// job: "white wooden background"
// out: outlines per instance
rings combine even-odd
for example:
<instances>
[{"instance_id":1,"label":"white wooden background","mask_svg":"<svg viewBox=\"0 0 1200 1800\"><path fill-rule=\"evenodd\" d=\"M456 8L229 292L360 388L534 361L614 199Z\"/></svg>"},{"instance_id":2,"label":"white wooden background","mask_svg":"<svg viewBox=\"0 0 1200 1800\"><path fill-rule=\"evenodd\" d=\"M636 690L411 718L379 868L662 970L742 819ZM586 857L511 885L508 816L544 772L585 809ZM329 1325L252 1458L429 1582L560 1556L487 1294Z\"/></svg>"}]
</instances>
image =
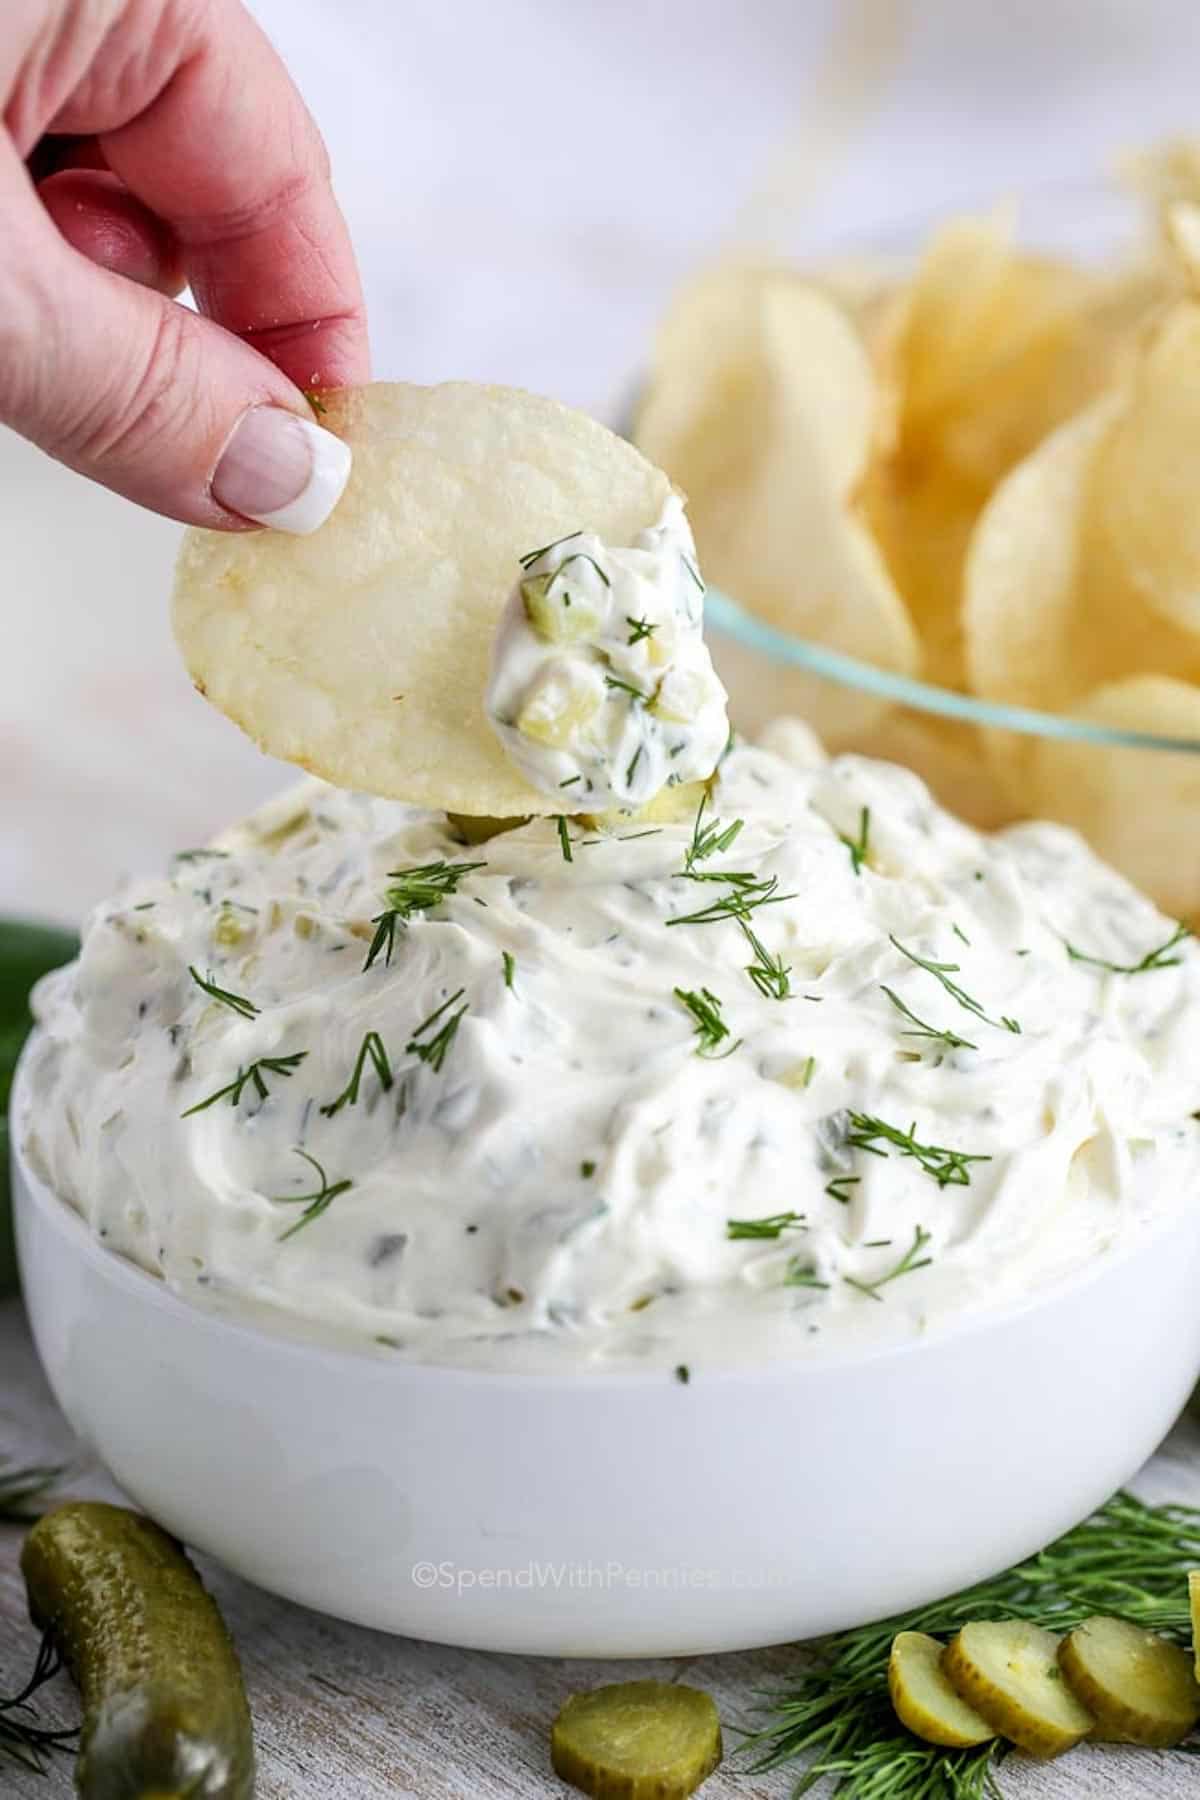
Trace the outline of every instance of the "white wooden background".
<instances>
[{"instance_id":1,"label":"white wooden background","mask_svg":"<svg viewBox=\"0 0 1200 1800\"><path fill-rule=\"evenodd\" d=\"M574 1689L638 1675L683 1679L712 1691L727 1727L748 1719L756 1691L788 1676L801 1660L796 1646L757 1653L620 1665L491 1655L402 1640L336 1622L279 1601L203 1562L201 1566L231 1626L245 1664L260 1759L259 1800L565 1800L569 1792L548 1769L548 1726L564 1697ZM1195 1800L1200 1774L1194 1757L1088 1746L1045 1768L1014 1754L1001 1771L1002 1791L1013 1800ZM0 1456L59 1463L79 1454L41 1379L19 1307L0 1305ZM38 1640L26 1621L17 1562L21 1532L0 1526L0 1691L10 1691L30 1661ZM1200 1502L1200 1424L1187 1416L1135 1486L1147 1499ZM754 1777L737 1756L731 1756L703 1790L705 1800L784 1800L792 1783L786 1772ZM6 1800L66 1800L74 1791L67 1758L44 1779L0 1766L0 1792ZM70 1493L120 1498L98 1470L80 1459L67 1484ZM47 1691L46 1715L70 1720L70 1692L61 1685ZM727 1729L728 1750L738 1739Z\"/></svg>"}]
</instances>

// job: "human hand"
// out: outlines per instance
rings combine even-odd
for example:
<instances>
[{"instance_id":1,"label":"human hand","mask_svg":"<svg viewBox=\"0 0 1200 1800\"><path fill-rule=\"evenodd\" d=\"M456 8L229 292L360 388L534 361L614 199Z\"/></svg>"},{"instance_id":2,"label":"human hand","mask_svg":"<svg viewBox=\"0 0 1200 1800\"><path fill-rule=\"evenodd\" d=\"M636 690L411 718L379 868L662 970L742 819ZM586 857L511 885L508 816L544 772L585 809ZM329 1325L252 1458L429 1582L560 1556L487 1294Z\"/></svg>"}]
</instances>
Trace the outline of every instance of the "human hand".
<instances>
[{"instance_id":1,"label":"human hand","mask_svg":"<svg viewBox=\"0 0 1200 1800\"><path fill-rule=\"evenodd\" d=\"M5 0L0 66L0 419L76 470L155 510L200 526L241 530L250 519L298 532L314 530L332 510L349 474L349 449L317 424L302 391L362 382L369 372L364 305L346 227L330 187L326 153L314 123L267 39L237 0ZM200 315L170 298L189 283Z\"/></svg>"}]
</instances>

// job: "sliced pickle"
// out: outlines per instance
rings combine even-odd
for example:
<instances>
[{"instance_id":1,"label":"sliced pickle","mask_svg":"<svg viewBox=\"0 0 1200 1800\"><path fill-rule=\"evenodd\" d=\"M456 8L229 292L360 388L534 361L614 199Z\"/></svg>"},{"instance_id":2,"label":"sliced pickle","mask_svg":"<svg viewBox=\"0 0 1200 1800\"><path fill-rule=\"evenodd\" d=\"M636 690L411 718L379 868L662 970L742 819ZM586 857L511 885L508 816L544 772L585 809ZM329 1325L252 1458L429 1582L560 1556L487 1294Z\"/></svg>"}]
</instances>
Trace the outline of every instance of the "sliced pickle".
<instances>
[{"instance_id":1,"label":"sliced pickle","mask_svg":"<svg viewBox=\"0 0 1200 1800\"><path fill-rule=\"evenodd\" d=\"M1057 1660L1060 1641L1054 1634L1026 1621L967 1623L944 1651L941 1668L958 1694L988 1722L995 1732L1006 1737L1033 1756L1046 1760L1063 1754L1091 1732L1095 1721L1065 1683Z\"/></svg>"},{"instance_id":2,"label":"sliced pickle","mask_svg":"<svg viewBox=\"0 0 1200 1800\"><path fill-rule=\"evenodd\" d=\"M520 828L529 823L529 816L508 818L473 817L463 814L449 812L446 819L465 844L474 846L488 841L495 837Z\"/></svg>"},{"instance_id":3,"label":"sliced pickle","mask_svg":"<svg viewBox=\"0 0 1200 1800\"><path fill-rule=\"evenodd\" d=\"M1189 1571L1188 1579L1190 1608L1193 1638L1194 1674L1200 1683L1200 1570Z\"/></svg>"},{"instance_id":4,"label":"sliced pickle","mask_svg":"<svg viewBox=\"0 0 1200 1800\"><path fill-rule=\"evenodd\" d=\"M895 1712L904 1725L923 1740L944 1747L969 1747L989 1740L997 1734L985 1719L960 1697L941 1670L943 1646L937 1639L917 1631L900 1632L892 1642L888 1673L889 1691Z\"/></svg>"},{"instance_id":5,"label":"sliced pickle","mask_svg":"<svg viewBox=\"0 0 1200 1800\"><path fill-rule=\"evenodd\" d=\"M1096 1720L1095 1736L1110 1741L1165 1748L1181 1743L1200 1719L1200 1693L1189 1654L1156 1634L1119 1619L1100 1616L1085 1621L1066 1636L1057 1655L1066 1684Z\"/></svg>"},{"instance_id":6,"label":"sliced pickle","mask_svg":"<svg viewBox=\"0 0 1200 1800\"><path fill-rule=\"evenodd\" d=\"M642 1680L605 1686L569 1697L554 1722L551 1738L551 1761L556 1774L596 1800L686 1800L719 1764L723 1751L717 1708L708 1694L687 1686Z\"/></svg>"}]
</instances>

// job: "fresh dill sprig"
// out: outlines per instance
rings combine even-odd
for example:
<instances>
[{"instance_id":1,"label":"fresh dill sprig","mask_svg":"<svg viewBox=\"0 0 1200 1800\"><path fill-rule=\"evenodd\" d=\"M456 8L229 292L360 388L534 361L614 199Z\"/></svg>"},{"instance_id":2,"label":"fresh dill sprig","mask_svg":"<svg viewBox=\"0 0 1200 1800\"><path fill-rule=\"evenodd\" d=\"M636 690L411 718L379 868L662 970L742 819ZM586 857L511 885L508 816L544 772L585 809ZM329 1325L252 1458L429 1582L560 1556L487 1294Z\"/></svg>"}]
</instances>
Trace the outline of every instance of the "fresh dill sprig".
<instances>
[{"instance_id":1,"label":"fresh dill sprig","mask_svg":"<svg viewBox=\"0 0 1200 1800\"><path fill-rule=\"evenodd\" d=\"M469 1002L464 1003L442 1026L432 1038L422 1042L424 1035L462 996L466 989L460 988L418 1027L406 1046L406 1052L415 1055L438 1073L442 1069L446 1056L455 1038L462 1018L469 1009Z\"/></svg>"},{"instance_id":2,"label":"fresh dill sprig","mask_svg":"<svg viewBox=\"0 0 1200 1800\"><path fill-rule=\"evenodd\" d=\"M390 965L397 925L406 925L416 914L431 910L456 892L466 876L487 866L486 861L455 863L440 861L389 872L387 878L391 884L385 894L386 908L371 920L376 929L363 966L365 972L382 954L386 965Z\"/></svg>"},{"instance_id":3,"label":"fresh dill sprig","mask_svg":"<svg viewBox=\"0 0 1200 1800\"><path fill-rule=\"evenodd\" d=\"M557 828L561 852L564 861L569 863L573 862L573 854L566 815L557 815Z\"/></svg>"},{"instance_id":4,"label":"fresh dill sprig","mask_svg":"<svg viewBox=\"0 0 1200 1800\"><path fill-rule=\"evenodd\" d=\"M611 581L599 563L587 553L581 552L574 552L563 560L555 572L555 576L562 574L571 563L582 560L590 565L606 588L611 588Z\"/></svg>"},{"instance_id":5,"label":"fresh dill sprig","mask_svg":"<svg viewBox=\"0 0 1200 1800\"><path fill-rule=\"evenodd\" d=\"M741 818L724 827L718 819L707 826L703 825L704 812L711 799L707 786L701 796L693 828L692 840L685 854L683 874L691 875L696 863L714 854L723 853L730 848L745 824Z\"/></svg>"},{"instance_id":6,"label":"fresh dill sprig","mask_svg":"<svg viewBox=\"0 0 1200 1800\"><path fill-rule=\"evenodd\" d=\"M861 1184L861 1176L842 1175L831 1179L826 1185L824 1191L829 1197L842 1204L847 1205L851 1204L853 1196L844 1190Z\"/></svg>"},{"instance_id":7,"label":"fresh dill sprig","mask_svg":"<svg viewBox=\"0 0 1200 1800\"><path fill-rule=\"evenodd\" d=\"M686 553L680 552L681 561L702 595L706 592L705 584L696 567Z\"/></svg>"},{"instance_id":8,"label":"fresh dill sprig","mask_svg":"<svg viewBox=\"0 0 1200 1800\"><path fill-rule=\"evenodd\" d=\"M853 839L846 835L839 833L839 840L849 853L854 874L858 876L869 855L870 809L864 805L860 811L858 838Z\"/></svg>"},{"instance_id":9,"label":"fresh dill sprig","mask_svg":"<svg viewBox=\"0 0 1200 1800\"><path fill-rule=\"evenodd\" d=\"M63 1468L56 1466L13 1467L7 1460L0 1459L0 1524L25 1524L37 1519L41 1510L40 1503L63 1473Z\"/></svg>"},{"instance_id":10,"label":"fresh dill sprig","mask_svg":"<svg viewBox=\"0 0 1200 1800\"><path fill-rule=\"evenodd\" d=\"M357 1105L362 1078L369 1058L383 1091L388 1092L393 1084L393 1076L385 1044L378 1031L368 1031L363 1038L347 1085L334 1100L321 1106L319 1110L325 1117L333 1117L346 1105Z\"/></svg>"},{"instance_id":11,"label":"fresh dill sprig","mask_svg":"<svg viewBox=\"0 0 1200 1800\"><path fill-rule=\"evenodd\" d=\"M791 996L790 965L785 964L781 955L773 955L768 952L746 919L741 917L738 922L754 953L754 961L746 967L746 972L763 997L784 1000Z\"/></svg>"},{"instance_id":12,"label":"fresh dill sprig","mask_svg":"<svg viewBox=\"0 0 1200 1800\"><path fill-rule=\"evenodd\" d=\"M638 745L627 767L625 778L627 787L632 787L635 774L644 752L644 745Z\"/></svg>"},{"instance_id":13,"label":"fresh dill sprig","mask_svg":"<svg viewBox=\"0 0 1200 1800\"><path fill-rule=\"evenodd\" d=\"M259 1015L260 1008L248 999L221 987L213 980L211 973L206 977L201 975L194 965L189 965L189 973L194 982L215 1001L226 1006L243 1018L250 1019Z\"/></svg>"},{"instance_id":14,"label":"fresh dill sprig","mask_svg":"<svg viewBox=\"0 0 1200 1800\"><path fill-rule=\"evenodd\" d=\"M252 1082L260 1099L265 1100L270 1096L264 1075L272 1074L289 1079L309 1053L305 1051L282 1057L258 1059L245 1068L240 1068L235 1079L200 1102L187 1109L179 1116L186 1118L209 1108L228 1096L231 1104L236 1107L246 1086Z\"/></svg>"},{"instance_id":15,"label":"fresh dill sprig","mask_svg":"<svg viewBox=\"0 0 1200 1800\"><path fill-rule=\"evenodd\" d=\"M893 1268L873 1281L866 1281L850 1276L844 1277L846 1283L866 1295L878 1301L883 1301L878 1289L906 1274L930 1265L933 1258L921 1256L921 1252L931 1240L931 1234L918 1225L915 1230L913 1243Z\"/></svg>"},{"instance_id":16,"label":"fresh dill sprig","mask_svg":"<svg viewBox=\"0 0 1200 1800\"><path fill-rule=\"evenodd\" d=\"M831 1635L806 1657L796 1680L764 1697L758 1709L766 1719L743 1746L756 1773L798 1763L796 1797L829 1780L830 1800L998 1800L997 1772L1010 1747L1000 1739L969 1749L945 1749L921 1742L899 1724L888 1696L888 1660L893 1636L908 1629L947 1639L973 1618L1020 1618L1061 1634L1096 1614L1113 1615L1186 1643L1190 1635L1186 1574L1200 1563L1200 1509L1151 1505L1120 1492L1096 1514L1032 1558L957 1595L868 1626Z\"/></svg>"},{"instance_id":17,"label":"fresh dill sprig","mask_svg":"<svg viewBox=\"0 0 1200 1800\"><path fill-rule=\"evenodd\" d=\"M901 943L894 934L889 934L889 940L895 949L917 967L934 976L950 996L962 1007L987 1024L1017 1034L1021 1034L1021 1026L1016 1019L1004 1015L998 1020L991 1018L978 1001L949 977L962 971L960 964L924 958Z\"/></svg>"},{"instance_id":18,"label":"fresh dill sprig","mask_svg":"<svg viewBox=\"0 0 1200 1800\"><path fill-rule=\"evenodd\" d=\"M652 638L658 627L656 623L626 615L626 622L630 628L630 634L627 640L629 646L635 645L641 641Z\"/></svg>"},{"instance_id":19,"label":"fresh dill sprig","mask_svg":"<svg viewBox=\"0 0 1200 1800\"><path fill-rule=\"evenodd\" d=\"M521 555L518 559L521 567L527 570L544 555L561 544L569 541L583 534L581 530L576 530L535 550Z\"/></svg>"},{"instance_id":20,"label":"fresh dill sprig","mask_svg":"<svg viewBox=\"0 0 1200 1800\"><path fill-rule=\"evenodd\" d=\"M1070 960L1096 967L1118 974L1133 975L1177 965L1183 960L1180 956L1168 954L1192 934L1190 927L1180 923L1172 935L1162 944L1148 952L1138 962L1122 965L1081 951L1065 939L1063 941Z\"/></svg>"},{"instance_id":21,"label":"fresh dill sprig","mask_svg":"<svg viewBox=\"0 0 1200 1800\"><path fill-rule=\"evenodd\" d=\"M513 990L516 964L512 953L504 950L502 957L504 984L509 990Z\"/></svg>"},{"instance_id":22,"label":"fresh dill sprig","mask_svg":"<svg viewBox=\"0 0 1200 1800\"><path fill-rule=\"evenodd\" d=\"M76 1750L79 1733L77 1728L57 1728L40 1725L32 1697L57 1676L63 1666L64 1660L47 1632L42 1639L30 1678L20 1690L10 1696L0 1696L0 1756L36 1774L43 1775L47 1772L49 1754Z\"/></svg>"},{"instance_id":23,"label":"fresh dill sprig","mask_svg":"<svg viewBox=\"0 0 1200 1800\"><path fill-rule=\"evenodd\" d=\"M945 1147L923 1144L916 1138L914 1125L906 1132L878 1117L852 1111L848 1114L849 1130L845 1140L847 1147L861 1150L880 1156L887 1156L888 1150L879 1147L881 1142L899 1151L901 1156L915 1159L923 1170L942 1187L949 1185L970 1185L970 1164L993 1160L989 1154L969 1153Z\"/></svg>"},{"instance_id":24,"label":"fresh dill sprig","mask_svg":"<svg viewBox=\"0 0 1200 1800\"><path fill-rule=\"evenodd\" d=\"M977 1046L947 1028L939 1028L929 1024L914 1013L894 990L885 984L881 984L882 991L897 1010L911 1022L911 1027L903 1031L901 1035L925 1038L939 1044L946 1049L966 1048L974 1050Z\"/></svg>"},{"instance_id":25,"label":"fresh dill sprig","mask_svg":"<svg viewBox=\"0 0 1200 1800\"><path fill-rule=\"evenodd\" d=\"M228 860L229 852L210 847L199 847L181 850L173 853L171 857L171 862L185 865L207 860Z\"/></svg>"},{"instance_id":26,"label":"fresh dill sprig","mask_svg":"<svg viewBox=\"0 0 1200 1800\"><path fill-rule=\"evenodd\" d=\"M675 996L690 1014L694 1023L696 1041L696 1054L704 1057L721 1059L730 1054L740 1046L742 1040L738 1039L722 1050L718 1048L730 1035L730 1029L721 1016L722 1002L706 987L694 992L676 987L674 991Z\"/></svg>"},{"instance_id":27,"label":"fresh dill sprig","mask_svg":"<svg viewBox=\"0 0 1200 1800\"><path fill-rule=\"evenodd\" d=\"M727 919L744 920L760 907L783 902L795 898L795 894L778 894L778 876L761 879L739 872L732 875L713 874L712 879L723 879L731 883L731 891L695 913L675 916L664 921L668 927L689 924L704 924Z\"/></svg>"},{"instance_id":28,"label":"fresh dill sprig","mask_svg":"<svg viewBox=\"0 0 1200 1800\"><path fill-rule=\"evenodd\" d=\"M301 1148L295 1147L295 1153L306 1161L316 1173L321 1186L312 1193L286 1196L268 1196L271 1200L281 1204L302 1204L306 1209L299 1219L279 1236L279 1242L286 1241L327 1210L334 1200L354 1185L351 1179L345 1178L331 1184L323 1167L317 1159Z\"/></svg>"},{"instance_id":29,"label":"fresh dill sprig","mask_svg":"<svg viewBox=\"0 0 1200 1800\"><path fill-rule=\"evenodd\" d=\"M605 676L604 681L607 688L627 693L640 702L645 703L650 697L636 686L610 674Z\"/></svg>"},{"instance_id":30,"label":"fresh dill sprig","mask_svg":"<svg viewBox=\"0 0 1200 1800\"><path fill-rule=\"evenodd\" d=\"M728 1219L726 1223L728 1240L777 1240L785 1230L791 1228L805 1228L807 1216L793 1211L788 1211L755 1219Z\"/></svg>"},{"instance_id":31,"label":"fresh dill sprig","mask_svg":"<svg viewBox=\"0 0 1200 1800\"><path fill-rule=\"evenodd\" d=\"M830 1284L819 1278L814 1267L798 1254L790 1259L783 1281L782 1286L827 1290Z\"/></svg>"}]
</instances>

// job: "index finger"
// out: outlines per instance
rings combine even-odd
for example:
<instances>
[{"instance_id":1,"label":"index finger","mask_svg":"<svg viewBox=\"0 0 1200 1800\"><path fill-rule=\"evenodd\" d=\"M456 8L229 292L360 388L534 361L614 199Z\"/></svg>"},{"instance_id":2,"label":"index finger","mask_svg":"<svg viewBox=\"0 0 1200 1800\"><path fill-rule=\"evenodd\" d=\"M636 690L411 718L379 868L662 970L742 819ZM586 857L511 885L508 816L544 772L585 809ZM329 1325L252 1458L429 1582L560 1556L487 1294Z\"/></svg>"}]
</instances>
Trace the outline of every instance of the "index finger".
<instances>
[{"instance_id":1,"label":"index finger","mask_svg":"<svg viewBox=\"0 0 1200 1800\"><path fill-rule=\"evenodd\" d=\"M101 132L100 143L109 166L150 210L170 225L182 249L185 271L200 310L263 352L301 388L337 387L367 380L369 361L364 301L346 224L331 189L328 158L317 128L271 44L237 0L202 6L195 41L157 97L131 121Z\"/></svg>"}]
</instances>

